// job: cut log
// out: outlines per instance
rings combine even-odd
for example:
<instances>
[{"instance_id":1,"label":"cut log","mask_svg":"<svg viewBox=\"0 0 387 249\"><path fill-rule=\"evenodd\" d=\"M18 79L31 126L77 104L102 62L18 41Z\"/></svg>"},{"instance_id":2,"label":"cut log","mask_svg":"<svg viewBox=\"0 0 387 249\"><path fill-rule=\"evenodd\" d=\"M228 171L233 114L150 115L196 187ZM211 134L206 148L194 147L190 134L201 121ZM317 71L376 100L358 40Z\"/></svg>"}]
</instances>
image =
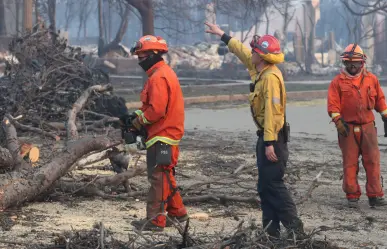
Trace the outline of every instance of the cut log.
<instances>
[{"instance_id":1,"label":"cut log","mask_svg":"<svg viewBox=\"0 0 387 249\"><path fill-rule=\"evenodd\" d=\"M29 159L31 163L36 163L39 159L39 157L40 153L38 148L36 147L32 147L29 152Z\"/></svg>"}]
</instances>

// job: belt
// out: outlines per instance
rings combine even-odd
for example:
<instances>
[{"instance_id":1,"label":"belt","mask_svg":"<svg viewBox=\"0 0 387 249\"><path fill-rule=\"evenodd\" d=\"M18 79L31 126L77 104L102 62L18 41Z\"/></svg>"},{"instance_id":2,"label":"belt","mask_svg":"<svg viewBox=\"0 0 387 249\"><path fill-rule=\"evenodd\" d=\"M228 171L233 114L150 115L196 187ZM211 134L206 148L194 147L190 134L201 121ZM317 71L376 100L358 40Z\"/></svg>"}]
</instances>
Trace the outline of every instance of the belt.
<instances>
[{"instance_id":1,"label":"belt","mask_svg":"<svg viewBox=\"0 0 387 249\"><path fill-rule=\"evenodd\" d=\"M351 122L347 122L345 123L349 124L357 126L360 126L368 124L373 122L374 123L376 122L374 121L370 121L372 122L365 123Z\"/></svg>"},{"instance_id":2,"label":"belt","mask_svg":"<svg viewBox=\"0 0 387 249\"><path fill-rule=\"evenodd\" d=\"M256 133L258 137L260 137L264 135L264 130L257 130ZM283 133L283 129L281 129L278 133L278 135L282 134Z\"/></svg>"}]
</instances>

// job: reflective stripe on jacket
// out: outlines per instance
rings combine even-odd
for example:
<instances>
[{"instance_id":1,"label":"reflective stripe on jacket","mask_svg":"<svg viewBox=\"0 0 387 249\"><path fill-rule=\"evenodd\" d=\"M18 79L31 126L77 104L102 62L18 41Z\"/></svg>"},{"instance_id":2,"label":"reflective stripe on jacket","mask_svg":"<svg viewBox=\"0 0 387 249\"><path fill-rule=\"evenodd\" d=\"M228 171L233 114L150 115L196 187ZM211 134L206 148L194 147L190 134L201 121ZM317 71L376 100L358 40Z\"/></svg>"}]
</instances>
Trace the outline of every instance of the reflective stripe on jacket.
<instances>
[{"instance_id":1,"label":"reflective stripe on jacket","mask_svg":"<svg viewBox=\"0 0 387 249\"><path fill-rule=\"evenodd\" d=\"M371 122L375 119L373 111L374 109L381 114L387 114L387 107L385 101L385 96L381 88L377 76L364 69L363 72L356 76L352 76L347 73L344 70L332 80L328 88L327 105L328 114L332 118L340 116L348 123L361 124L366 124Z\"/></svg>"},{"instance_id":2,"label":"reflective stripe on jacket","mask_svg":"<svg viewBox=\"0 0 387 249\"><path fill-rule=\"evenodd\" d=\"M158 141L160 141L172 145L178 145L184 134L184 119L185 119L183 94L176 74L164 61L160 61L147 71L148 78L140 95L142 106L139 110L136 111L141 124L145 125L148 135L146 146L148 148Z\"/></svg>"}]
</instances>

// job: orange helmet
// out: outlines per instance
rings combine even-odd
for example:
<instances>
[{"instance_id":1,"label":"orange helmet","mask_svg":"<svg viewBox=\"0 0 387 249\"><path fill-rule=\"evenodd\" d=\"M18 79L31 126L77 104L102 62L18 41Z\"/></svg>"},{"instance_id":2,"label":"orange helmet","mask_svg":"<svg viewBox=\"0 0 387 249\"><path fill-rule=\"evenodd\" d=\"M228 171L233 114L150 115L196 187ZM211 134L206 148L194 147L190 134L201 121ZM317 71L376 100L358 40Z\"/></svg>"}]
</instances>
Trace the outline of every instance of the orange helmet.
<instances>
[{"instance_id":1,"label":"orange helmet","mask_svg":"<svg viewBox=\"0 0 387 249\"><path fill-rule=\"evenodd\" d=\"M340 57L341 57L343 61L366 61L366 56L360 46L356 43L355 43L347 46L344 51L341 55Z\"/></svg>"},{"instance_id":2,"label":"orange helmet","mask_svg":"<svg viewBox=\"0 0 387 249\"><path fill-rule=\"evenodd\" d=\"M132 48L131 49L131 53L136 55L140 52L149 51L153 51L156 53L161 52L159 53L164 53L168 52L168 49L166 41L161 37L159 36L147 35L140 38L139 41L135 42Z\"/></svg>"}]
</instances>

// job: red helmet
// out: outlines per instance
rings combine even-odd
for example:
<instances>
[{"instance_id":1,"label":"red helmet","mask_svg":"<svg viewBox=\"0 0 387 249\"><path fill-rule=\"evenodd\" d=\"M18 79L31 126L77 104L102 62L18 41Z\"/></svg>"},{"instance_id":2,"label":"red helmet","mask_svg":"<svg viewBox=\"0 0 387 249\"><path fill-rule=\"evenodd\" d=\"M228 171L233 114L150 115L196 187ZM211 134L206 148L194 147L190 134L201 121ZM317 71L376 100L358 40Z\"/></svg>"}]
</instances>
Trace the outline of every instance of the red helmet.
<instances>
[{"instance_id":1,"label":"red helmet","mask_svg":"<svg viewBox=\"0 0 387 249\"><path fill-rule=\"evenodd\" d=\"M164 53L168 52L168 47L166 41L161 37L159 36L147 35L140 38L139 41L135 42L135 43L131 49L131 53L134 54L138 54L139 52L148 51L150 50L159 52Z\"/></svg>"},{"instance_id":2,"label":"red helmet","mask_svg":"<svg viewBox=\"0 0 387 249\"><path fill-rule=\"evenodd\" d=\"M251 48L256 52L259 54L280 54L281 52L280 43L274 36L270 35L265 35L261 37L257 35L255 35L250 43Z\"/></svg>"}]
</instances>

